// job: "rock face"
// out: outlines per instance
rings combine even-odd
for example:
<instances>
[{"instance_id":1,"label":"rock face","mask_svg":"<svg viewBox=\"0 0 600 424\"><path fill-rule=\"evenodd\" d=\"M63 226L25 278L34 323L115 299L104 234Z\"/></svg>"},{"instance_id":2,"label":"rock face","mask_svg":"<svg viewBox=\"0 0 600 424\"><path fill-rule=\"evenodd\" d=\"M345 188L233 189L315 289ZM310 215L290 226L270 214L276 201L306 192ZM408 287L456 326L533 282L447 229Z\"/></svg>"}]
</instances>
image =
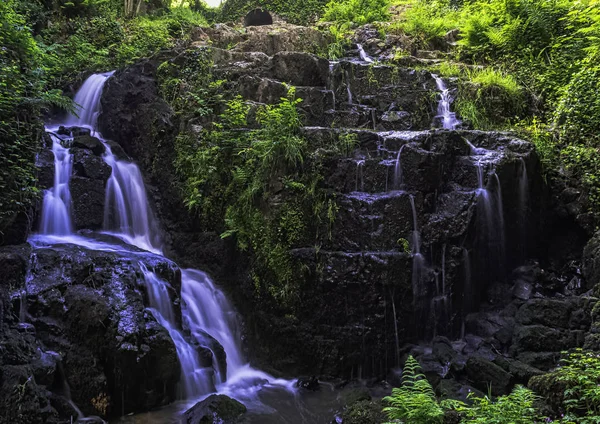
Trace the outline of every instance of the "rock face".
<instances>
[{"instance_id":1,"label":"rock face","mask_svg":"<svg viewBox=\"0 0 600 424\"><path fill-rule=\"evenodd\" d=\"M0 422L15 423L56 422L59 417L78 416L67 401L71 400L87 415L112 416L129 411L146 410L173 401L180 370L175 347L166 330L159 325L145 308L144 293L140 288L140 262L144 262L177 288L180 275L174 264L164 258L146 253L95 251L72 245L45 247L41 245L32 249L26 245L0 252L0 262L3 266L0 281L2 344L0 363L2 410L11 412L1 417Z\"/></svg>"},{"instance_id":2,"label":"rock face","mask_svg":"<svg viewBox=\"0 0 600 424\"><path fill-rule=\"evenodd\" d=\"M182 422L188 424L210 424L214 423L227 424L234 424L240 422L240 418L246 411L246 406L237 401L224 395L211 395L188 410L184 414Z\"/></svg>"},{"instance_id":3,"label":"rock face","mask_svg":"<svg viewBox=\"0 0 600 424\"><path fill-rule=\"evenodd\" d=\"M507 133L432 129L437 106L437 86L430 72L409 68L415 63L373 64L348 57L330 65L284 34L269 33L266 27L242 34L224 25L196 32L197 45L213 41L214 76L226 80L230 94L239 94L254 107L277 103L287 92L286 84L296 84L305 126L301 132L311 147L353 142L348 152L324 158L322 186L335 197L338 213L328 236L315 245L296 246L289 254L307 273L294 314L287 314L271 301L257 298L253 283L247 276L247 258L215 236L223 229L192 220L182 209L171 164L175 129L192 123L173 123L174 115L158 92L157 69L162 60L176 64L196 56L197 51L146 61L115 74L106 86L99 129L139 162L156 189L160 215L170 235L172 253L182 262L209 270L229 289L247 324L249 344L254 361L295 374L353 377L361 375L381 376L402 363L405 350L400 346L420 340L437 340L433 352L416 351L437 385L457 391L448 381L449 376L480 389L492 380L498 394L552 366L560 350L586 344L595 298L583 296L581 272L565 258L573 259L585 239L576 223L563 221L540 176L540 165L532 144ZM540 231L554 223L559 226L557 232ZM586 267L594 275L592 259ZM552 246L565 246L565 254ZM376 35L365 34L366 43Z\"/></svg>"}]
</instances>

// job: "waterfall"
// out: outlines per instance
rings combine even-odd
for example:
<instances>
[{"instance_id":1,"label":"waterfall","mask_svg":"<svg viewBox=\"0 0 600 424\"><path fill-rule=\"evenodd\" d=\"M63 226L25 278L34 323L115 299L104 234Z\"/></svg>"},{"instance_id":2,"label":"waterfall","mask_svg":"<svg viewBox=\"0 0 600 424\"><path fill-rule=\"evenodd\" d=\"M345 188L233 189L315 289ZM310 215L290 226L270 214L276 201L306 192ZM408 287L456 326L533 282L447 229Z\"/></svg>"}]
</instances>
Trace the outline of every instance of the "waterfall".
<instances>
[{"instance_id":1,"label":"waterfall","mask_svg":"<svg viewBox=\"0 0 600 424\"><path fill-rule=\"evenodd\" d=\"M366 160L362 159L356 161L356 166L357 164L356 171L355 191L364 191L364 177L363 170L365 162L365 161Z\"/></svg>"},{"instance_id":2,"label":"waterfall","mask_svg":"<svg viewBox=\"0 0 600 424\"><path fill-rule=\"evenodd\" d=\"M197 340L201 340L206 333L218 340L225 351L227 358L227 376L221 376L222 381L230 378L243 367L245 363L239 342L241 338L239 331L240 325L237 318L237 314L222 291L217 288L209 277L203 272L191 269L184 269L182 273L182 297L184 301L184 315L192 333Z\"/></svg>"},{"instance_id":3,"label":"waterfall","mask_svg":"<svg viewBox=\"0 0 600 424\"><path fill-rule=\"evenodd\" d=\"M353 103L353 99L350 84L350 80L349 75L347 70L345 73L346 86L348 99L348 104L352 105Z\"/></svg>"},{"instance_id":4,"label":"waterfall","mask_svg":"<svg viewBox=\"0 0 600 424\"><path fill-rule=\"evenodd\" d=\"M442 124L444 129L454 129L462 123L456 118L456 114L450 110L450 106L454 99L451 95L449 90L442 79L435 74L431 74L434 79L435 79L437 87L440 92L440 99L438 105L436 118L442 120Z\"/></svg>"},{"instance_id":5,"label":"waterfall","mask_svg":"<svg viewBox=\"0 0 600 424\"><path fill-rule=\"evenodd\" d=\"M158 323L166 329L175 345L181 368L181 380L183 387L182 398L193 398L213 392L215 387L212 377L213 370L201 366L196 349L189 343L185 339L181 333L176 327L176 320L171 303L169 293L168 284L154 273L150 271L142 264L140 264L149 300L149 310L152 314Z\"/></svg>"},{"instance_id":6,"label":"waterfall","mask_svg":"<svg viewBox=\"0 0 600 424\"><path fill-rule=\"evenodd\" d=\"M93 130L96 130L97 120L101 111L100 106L100 100L105 82L114 74L114 71L105 73L91 75L83 84L76 94L74 101L78 107L77 116L71 114L67 119L65 126L76 126L87 127Z\"/></svg>"},{"instance_id":7,"label":"waterfall","mask_svg":"<svg viewBox=\"0 0 600 424\"><path fill-rule=\"evenodd\" d=\"M70 213L71 209L71 196L69 186L71 175L73 158L68 149L61 145L61 141L57 136L50 134L53 142L52 149L54 156L54 187L45 191L43 202L40 233L47 235L51 235L64 236L72 233L72 225Z\"/></svg>"},{"instance_id":8,"label":"waterfall","mask_svg":"<svg viewBox=\"0 0 600 424\"><path fill-rule=\"evenodd\" d=\"M104 160L112 169L112 173L107 183L104 218L104 229L118 236L130 244L155 253L160 253L162 249L160 242L158 222L149 204L142 175L137 164L130 162L117 160L113 154L108 144L104 143L106 148Z\"/></svg>"},{"instance_id":9,"label":"waterfall","mask_svg":"<svg viewBox=\"0 0 600 424\"><path fill-rule=\"evenodd\" d=\"M191 269L182 270L182 284L181 291L183 328L189 329L192 341L188 340L177 323L169 293L170 285L141 263L140 267L149 302L148 309L160 325L166 329L175 345L181 368L182 395L189 399L217 391L228 394L240 400L257 401L257 389L265 385L276 386L291 390L293 382L274 378L268 374L250 367L242 353L240 343L240 325L235 311L226 298L205 273ZM107 183L104 226L108 232L139 248L162 255L158 220L152 211L140 169L135 163L117 159L108 144L96 130L102 92L104 85L113 72L89 76L75 96L75 100L80 106L78 117L72 115L67 118L66 125L91 128L93 135L102 141L106 148L103 159L113 170ZM47 192L44 201L44 216L43 223L48 222L47 228L43 225L43 233L64 236L58 240L79 244L88 248L123 251L122 246L114 246L80 237L65 238L70 232L68 181L71 173L71 159L68 150L60 145L59 139L53 137L57 171L55 177L55 187ZM213 359L210 365L202 364L198 352L198 347L211 350ZM220 355L226 362L222 367L217 355L224 350L226 356Z\"/></svg>"},{"instance_id":10,"label":"waterfall","mask_svg":"<svg viewBox=\"0 0 600 424\"><path fill-rule=\"evenodd\" d=\"M504 219L502 195L500 180L494 171L489 174L488 182L484 186L484 172L481 163L478 162L477 167L478 187L477 192L477 222L479 249L478 254L484 258L483 262L488 268L486 271L488 279L496 277L502 278L504 274L504 258L505 254L504 227Z\"/></svg>"},{"instance_id":11,"label":"waterfall","mask_svg":"<svg viewBox=\"0 0 600 424\"><path fill-rule=\"evenodd\" d=\"M368 55L365 51L362 45L357 43L357 48L359 52L360 57L364 62L371 63L373 62L373 59L370 57Z\"/></svg>"},{"instance_id":12,"label":"waterfall","mask_svg":"<svg viewBox=\"0 0 600 424\"><path fill-rule=\"evenodd\" d=\"M525 259L527 252L528 230L528 219L529 197L529 183L526 164L525 160L521 157L519 162L518 185L519 224L520 236L520 253L521 259Z\"/></svg>"},{"instance_id":13,"label":"waterfall","mask_svg":"<svg viewBox=\"0 0 600 424\"><path fill-rule=\"evenodd\" d=\"M415 203L413 194L409 196L412 212L413 225L412 238L412 254L413 258L412 277L412 284L414 300L422 295L424 291L420 286L421 277L425 264L425 260L420 251L420 235L418 227Z\"/></svg>"},{"instance_id":14,"label":"waterfall","mask_svg":"<svg viewBox=\"0 0 600 424\"><path fill-rule=\"evenodd\" d=\"M401 156L402 152L406 145L407 144L403 144L400 148L398 152L395 164L394 175L394 187L395 189L399 189L402 187L403 183L403 177L401 160Z\"/></svg>"}]
</instances>

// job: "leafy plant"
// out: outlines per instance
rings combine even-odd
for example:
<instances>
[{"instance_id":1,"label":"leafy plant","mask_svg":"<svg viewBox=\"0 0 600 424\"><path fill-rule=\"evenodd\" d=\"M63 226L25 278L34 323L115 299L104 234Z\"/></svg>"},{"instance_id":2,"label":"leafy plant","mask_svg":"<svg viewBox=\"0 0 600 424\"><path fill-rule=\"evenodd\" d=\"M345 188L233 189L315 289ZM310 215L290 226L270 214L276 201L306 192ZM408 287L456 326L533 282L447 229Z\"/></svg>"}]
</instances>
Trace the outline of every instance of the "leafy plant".
<instances>
[{"instance_id":1,"label":"leafy plant","mask_svg":"<svg viewBox=\"0 0 600 424\"><path fill-rule=\"evenodd\" d=\"M403 370L401 387L392 389L392 395L384 398L384 402L388 404L383 410L387 415L390 420L399 420L410 423L419 424L428 424L443 423L444 411L437 401L432 387L424 375L420 373L420 364L410 355L406 361Z\"/></svg>"},{"instance_id":2,"label":"leafy plant","mask_svg":"<svg viewBox=\"0 0 600 424\"><path fill-rule=\"evenodd\" d=\"M498 397L495 401L489 396L478 397L473 394L473 392L469 393L468 398L472 402L471 406L461 402L454 402L454 409L462 415L465 422L476 424L530 424L536 421L537 417L537 413L533 405L537 397L531 390L521 386L516 386L510 394Z\"/></svg>"}]
</instances>

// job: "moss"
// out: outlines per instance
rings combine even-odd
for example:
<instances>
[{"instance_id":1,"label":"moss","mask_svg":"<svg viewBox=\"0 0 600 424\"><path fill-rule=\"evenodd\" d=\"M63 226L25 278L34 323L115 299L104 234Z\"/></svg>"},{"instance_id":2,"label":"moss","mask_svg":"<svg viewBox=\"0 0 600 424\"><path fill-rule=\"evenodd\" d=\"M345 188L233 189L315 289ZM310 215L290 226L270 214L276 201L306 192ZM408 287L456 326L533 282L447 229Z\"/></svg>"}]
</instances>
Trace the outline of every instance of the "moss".
<instances>
[{"instance_id":1,"label":"moss","mask_svg":"<svg viewBox=\"0 0 600 424\"><path fill-rule=\"evenodd\" d=\"M346 424L379 424L386 421L386 418L382 411L382 406L380 401L361 400L352 404L343 414L343 422Z\"/></svg>"}]
</instances>

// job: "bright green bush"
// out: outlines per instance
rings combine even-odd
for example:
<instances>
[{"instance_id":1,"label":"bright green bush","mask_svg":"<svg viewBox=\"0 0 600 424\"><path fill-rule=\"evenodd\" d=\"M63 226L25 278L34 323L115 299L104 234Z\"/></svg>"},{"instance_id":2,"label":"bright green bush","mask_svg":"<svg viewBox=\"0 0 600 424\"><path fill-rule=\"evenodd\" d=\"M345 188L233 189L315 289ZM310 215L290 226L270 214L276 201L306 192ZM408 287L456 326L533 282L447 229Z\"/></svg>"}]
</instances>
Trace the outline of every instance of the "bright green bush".
<instances>
[{"instance_id":1,"label":"bright green bush","mask_svg":"<svg viewBox=\"0 0 600 424\"><path fill-rule=\"evenodd\" d=\"M401 17L390 25L384 27L384 32L394 34L403 33L412 37L419 46L427 48L443 44L440 41L448 31L457 27L458 23L459 13L457 8L452 6L448 0L401 0L394 3L405 8L405 10Z\"/></svg>"},{"instance_id":2,"label":"bright green bush","mask_svg":"<svg viewBox=\"0 0 600 424\"><path fill-rule=\"evenodd\" d=\"M345 0L341 1L333 0L326 5L322 18L323 21L335 22L358 26L377 21L384 21L388 20L390 16L389 12L390 0Z\"/></svg>"}]
</instances>

